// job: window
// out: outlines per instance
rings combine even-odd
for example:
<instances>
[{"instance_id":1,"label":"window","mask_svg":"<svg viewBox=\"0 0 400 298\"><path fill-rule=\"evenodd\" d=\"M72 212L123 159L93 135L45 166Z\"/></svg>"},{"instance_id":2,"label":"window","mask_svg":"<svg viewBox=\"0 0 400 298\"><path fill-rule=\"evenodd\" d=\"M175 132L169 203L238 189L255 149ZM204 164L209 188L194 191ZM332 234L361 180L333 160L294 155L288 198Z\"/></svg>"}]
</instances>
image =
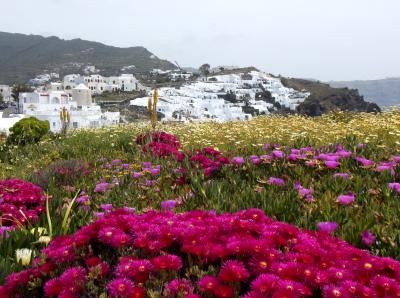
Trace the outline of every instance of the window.
<instances>
[{"instance_id":1,"label":"window","mask_svg":"<svg viewBox=\"0 0 400 298\"><path fill-rule=\"evenodd\" d=\"M73 128L78 128L78 122L73 122Z\"/></svg>"},{"instance_id":2,"label":"window","mask_svg":"<svg viewBox=\"0 0 400 298\"><path fill-rule=\"evenodd\" d=\"M57 126L56 125L56 122L53 122L53 127Z\"/></svg>"}]
</instances>

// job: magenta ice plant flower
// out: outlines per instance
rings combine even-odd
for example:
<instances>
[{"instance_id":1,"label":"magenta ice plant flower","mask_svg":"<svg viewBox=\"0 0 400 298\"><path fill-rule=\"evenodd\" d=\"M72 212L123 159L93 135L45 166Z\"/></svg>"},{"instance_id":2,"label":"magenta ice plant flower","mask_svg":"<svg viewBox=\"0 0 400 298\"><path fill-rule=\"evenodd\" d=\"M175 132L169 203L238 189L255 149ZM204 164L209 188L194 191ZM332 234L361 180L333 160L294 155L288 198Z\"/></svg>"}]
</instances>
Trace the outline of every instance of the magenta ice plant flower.
<instances>
[{"instance_id":1,"label":"magenta ice plant flower","mask_svg":"<svg viewBox=\"0 0 400 298\"><path fill-rule=\"evenodd\" d=\"M110 188L110 187L109 183L105 182L100 182L102 183L98 183L95 187L94 192L99 193L103 193L109 190Z\"/></svg>"},{"instance_id":2,"label":"magenta ice plant flower","mask_svg":"<svg viewBox=\"0 0 400 298\"><path fill-rule=\"evenodd\" d=\"M328 160L324 162L325 166L329 169L335 169L340 166L340 163L336 161Z\"/></svg>"},{"instance_id":3,"label":"magenta ice plant flower","mask_svg":"<svg viewBox=\"0 0 400 298\"><path fill-rule=\"evenodd\" d=\"M234 157L233 159L232 157L232 162L236 165L241 165L245 163L245 161L243 157Z\"/></svg>"},{"instance_id":4,"label":"magenta ice plant flower","mask_svg":"<svg viewBox=\"0 0 400 298\"><path fill-rule=\"evenodd\" d=\"M347 180L350 179L350 174L346 173L335 173L334 175L333 173L333 178L339 178Z\"/></svg>"},{"instance_id":5,"label":"magenta ice plant flower","mask_svg":"<svg viewBox=\"0 0 400 298\"><path fill-rule=\"evenodd\" d=\"M362 243L367 246L370 246L374 244L376 239L376 236L369 231L364 231L361 236L362 238Z\"/></svg>"},{"instance_id":6,"label":"magenta ice plant flower","mask_svg":"<svg viewBox=\"0 0 400 298\"><path fill-rule=\"evenodd\" d=\"M395 182L393 183L388 183L388 188L397 192L400 193L400 183Z\"/></svg>"},{"instance_id":7,"label":"magenta ice plant flower","mask_svg":"<svg viewBox=\"0 0 400 298\"><path fill-rule=\"evenodd\" d=\"M281 178L271 177L270 177L268 181L268 184L272 185L283 186L285 185L285 180Z\"/></svg>"},{"instance_id":8,"label":"magenta ice plant flower","mask_svg":"<svg viewBox=\"0 0 400 298\"><path fill-rule=\"evenodd\" d=\"M339 203L343 205L349 205L353 202L354 202L356 198L354 194L353 193L349 193L344 195L339 195L337 199L338 203Z\"/></svg>"},{"instance_id":9,"label":"magenta ice plant flower","mask_svg":"<svg viewBox=\"0 0 400 298\"><path fill-rule=\"evenodd\" d=\"M318 229L323 232L332 233L337 229L339 225L335 222L319 222L317 225Z\"/></svg>"},{"instance_id":10,"label":"magenta ice plant flower","mask_svg":"<svg viewBox=\"0 0 400 298\"><path fill-rule=\"evenodd\" d=\"M101 204L100 207L106 212L111 212L113 208L113 205L111 204Z\"/></svg>"},{"instance_id":11,"label":"magenta ice plant flower","mask_svg":"<svg viewBox=\"0 0 400 298\"><path fill-rule=\"evenodd\" d=\"M162 202L161 203L161 208L166 211L169 211L173 209L177 206L177 201L175 200L167 200Z\"/></svg>"}]
</instances>

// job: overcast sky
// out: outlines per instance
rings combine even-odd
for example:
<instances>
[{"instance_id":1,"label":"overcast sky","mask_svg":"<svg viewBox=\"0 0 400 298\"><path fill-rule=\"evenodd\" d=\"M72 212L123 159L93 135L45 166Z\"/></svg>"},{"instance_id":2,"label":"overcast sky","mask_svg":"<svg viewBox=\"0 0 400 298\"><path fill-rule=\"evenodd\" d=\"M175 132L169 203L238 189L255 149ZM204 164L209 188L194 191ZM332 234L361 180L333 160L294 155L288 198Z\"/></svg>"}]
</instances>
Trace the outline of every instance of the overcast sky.
<instances>
[{"instance_id":1,"label":"overcast sky","mask_svg":"<svg viewBox=\"0 0 400 298\"><path fill-rule=\"evenodd\" d=\"M400 0L133 0L0 0L0 31L38 34L47 36L54 35L67 39L79 38L102 42L111 45L124 47L140 45L147 48L161 58L177 61L182 66L192 66L197 67L206 61L212 65L234 65L243 66L252 65L269 72L288 76L332 80L370 79L400 76Z\"/></svg>"}]
</instances>

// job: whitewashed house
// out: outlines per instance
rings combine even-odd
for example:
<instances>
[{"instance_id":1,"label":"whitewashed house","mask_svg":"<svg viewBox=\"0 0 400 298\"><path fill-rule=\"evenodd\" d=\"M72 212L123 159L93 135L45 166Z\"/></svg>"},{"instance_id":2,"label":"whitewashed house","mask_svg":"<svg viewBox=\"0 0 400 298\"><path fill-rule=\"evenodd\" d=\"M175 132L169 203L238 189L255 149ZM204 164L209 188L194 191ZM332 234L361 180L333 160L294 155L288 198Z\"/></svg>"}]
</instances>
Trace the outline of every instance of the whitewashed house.
<instances>
[{"instance_id":1,"label":"whitewashed house","mask_svg":"<svg viewBox=\"0 0 400 298\"><path fill-rule=\"evenodd\" d=\"M106 78L106 81L109 86L117 86L118 89L122 91L130 92L132 91L139 90L138 85L138 80L132 75L134 74L123 74L119 76L115 76Z\"/></svg>"},{"instance_id":2,"label":"whitewashed house","mask_svg":"<svg viewBox=\"0 0 400 298\"><path fill-rule=\"evenodd\" d=\"M120 117L120 112L102 112L100 106L92 103L91 90L83 84L80 84L72 90L72 97L66 92L60 91L21 93L19 99L19 109L22 114L26 116L32 116L49 122L51 131L56 132L60 132L63 124L60 118L60 111L67 109L70 116L69 128L92 128L118 125Z\"/></svg>"},{"instance_id":3,"label":"whitewashed house","mask_svg":"<svg viewBox=\"0 0 400 298\"><path fill-rule=\"evenodd\" d=\"M146 88L142 86L136 78L131 74L123 74L119 76L105 77L97 74L93 74L88 76L82 76L74 74L69 75L65 75L63 83L64 89L72 95L71 90L77 86L81 84L85 85L91 90L92 94L100 94L106 91L110 92L114 92L119 90L128 92L138 90L145 90Z\"/></svg>"}]
</instances>

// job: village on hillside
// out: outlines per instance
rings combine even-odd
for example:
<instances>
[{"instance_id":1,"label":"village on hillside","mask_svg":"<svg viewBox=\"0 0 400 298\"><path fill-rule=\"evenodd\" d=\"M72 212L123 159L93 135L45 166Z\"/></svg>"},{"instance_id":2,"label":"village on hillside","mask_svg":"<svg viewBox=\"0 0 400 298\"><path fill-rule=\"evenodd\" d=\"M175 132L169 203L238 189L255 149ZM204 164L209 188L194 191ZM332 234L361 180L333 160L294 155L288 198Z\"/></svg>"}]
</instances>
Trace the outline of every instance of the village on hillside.
<instances>
[{"instance_id":1,"label":"village on hillside","mask_svg":"<svg viewBox=\"0 0 400 298\"><path fill-rule=\"evenodd\" d=\"M242 71L233 67L219 67L207 70L207 75L181 70L168 70L154 69L145 75L123 74L117 76L105 77L99 74L95 67L89 67L84 75L74 74L65 75L60 81L60 76L55 73L46 74L37 76L29 81L29 92L24 90L15 95L12 86L0 85L0 90L3 103L3 110L0 115L0 132L8 134L10 128L21 119L27 117L32 117L49 122L50 130L54 132L60 132L66 123L60 118L60 113L67 110L68 116L67 127L75 129L104 127L126 122L126 117L122 117L120 112L115 104L128 99L126 105L131 109L147 107L148 97L153 95L154 86L158 86L159 101L157 112L162 121L177 121L181 122L208 121L248 120L257 115L264 115L280 110L292 111L310 95L306 92L300 92L284 86L280 79L259 71ZM115 105L111 112L106 108L113 104ZM127 95L120 101L114 99L120 99L123 94Z\"/></svg>"}]
</instances>

